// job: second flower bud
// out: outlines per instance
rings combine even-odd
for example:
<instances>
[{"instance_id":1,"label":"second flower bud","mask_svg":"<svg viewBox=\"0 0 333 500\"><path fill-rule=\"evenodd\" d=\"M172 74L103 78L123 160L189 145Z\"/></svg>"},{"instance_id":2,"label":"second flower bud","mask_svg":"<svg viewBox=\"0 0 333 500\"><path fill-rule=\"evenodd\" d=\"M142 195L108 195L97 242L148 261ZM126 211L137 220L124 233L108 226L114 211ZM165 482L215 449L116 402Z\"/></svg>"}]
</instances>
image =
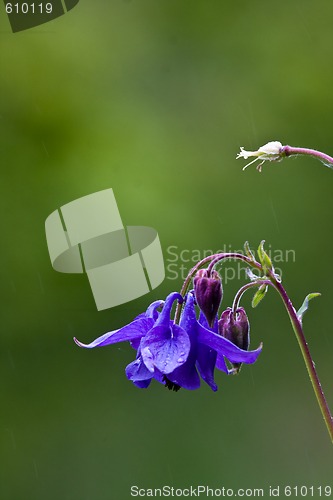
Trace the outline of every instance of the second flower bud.
<instances>
[{"instance_id":1,"label":"second flower bud","mask_svg":"<svg viewBox=\"0 0 333 500\"><path fill-rule=\"evenodd\" d=\"M229 308L223 312L219 321L218 326L219 334L234 344L241 349L248 350L250 342L250 334L249 336L250 329L249 322L244 308L240 307L236 309L235 315L231 308ZM241 363L233 363L233 368L234 367L238 373L241 367Z\"/></svg>"}]
</instances>

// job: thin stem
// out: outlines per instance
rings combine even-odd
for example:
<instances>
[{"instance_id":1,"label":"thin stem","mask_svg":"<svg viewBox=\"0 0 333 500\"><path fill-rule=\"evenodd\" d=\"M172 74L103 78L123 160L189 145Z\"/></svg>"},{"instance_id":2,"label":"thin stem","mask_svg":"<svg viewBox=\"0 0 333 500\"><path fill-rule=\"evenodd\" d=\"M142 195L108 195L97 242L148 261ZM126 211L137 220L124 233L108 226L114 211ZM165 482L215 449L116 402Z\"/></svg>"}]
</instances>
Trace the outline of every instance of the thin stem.
<instances>
[{"instance_id":1,"label":"thin stem","mask_svg":"<svg viewBox=\"0 0 333 500\"><path fill-rule=\"evenodd\" d=\"M184 297L190 285L191 281L192 278L197 271L203 266L209 262L213 259L214 259L215 255L211 255L198 262L189 272L183 284L181 289L180 294ZM177 325L179 323L182 306L183 305L178 302L176 308L175 314L174 321Z\"/></svg>"},{"instance_id":2,"label":"thin stem","mask_svg":"<svg viewBox=\"0 0 333 500\"><path fill-rule=\"evenodd\" d=\"M280 282L275 279L274 275L270 271L270 280L260 280L249 283L243 286L237 293L234 299L232 309L236 312L240 300L245 291L255 286L259 286L265 284L273 286L277 291L281 297L286 308L303 357L316 397L323 417L333 444L333 419L327 402L317 373L307 344L300 319L298 317L295 309L284 288Z\"/></svg>"},{"instance_id":3,"label":"thin stem","mask_svg":"<svg viewBox=\"0 0 333 500\"><path fill-rule=\"evenodd\" d=\"M317 150L307 148L295 147L289 146L287 145L282 147L280 151L281 155L285 156L300 155L308 155L316 158L322 161L322 162L331 164L333 167L333 157L330 156L324 153Z\"/></svg>"},{"instance_id":4,"label":"thin stem","mask_svg":"<svg viewBox=\"0 0 333 500\"><path fill-rule=\"evenodd\" d=\"M207 269L208 274L210 274L217 263L226 258L242 260L251 266L261 270L261 265L257 262L252 259L251 258L239 253L229 253L227 254L216 254Z\"/></svg>"},{"instance_id":5,"label":"thin stem","mask_svg":"<svg viewBox=\"0 0 333 500\"><path fill-rule=\"evenodd\" d=\"M244 261L251 266L261 270L261 266L259 263L244 255L239 253L221 253L219 254L214 254L203 259L196 264L189 272L185 280L181 289L180 294L184 297L190 285L191 280L197 271L203 266L210 262L209 268L208 266L207 270L209 275L216 264L221 261L225 259L236 259ZM176 308L174 321L177 325L179 322L182 306L182 304L178 303Z\"/></svg>"},{"instance_id":6,"label":"thin stem","mask_svg":"<svg viewBox=\"0 0 333 500\"><path fill-rule=\"evenodd\" d=\"M239 305L241 298L245 292L247 290L253 287L258 287L262 285L267 285L274 286L272 282L270 280L266 279L260 279L257 281L253 281L244 285L244 286L240 288L235 296L232 307L232 311L235 313Z\"/></svg>"},{"instance_id":7,"label":"thin stem","mask_svg":"<svg viewBox=\"0 0 333 500\"><path fill-rule=\"evenodd\" d=\"M300 347L307 370L321 411L333 444L333 419L327 402L318 376L305 338L301 322L297 315L296 311L282 284L275 280L274 285L275 289L277 290L281 297L287 310L292 326Z\"/></svg>"}]
</instances>

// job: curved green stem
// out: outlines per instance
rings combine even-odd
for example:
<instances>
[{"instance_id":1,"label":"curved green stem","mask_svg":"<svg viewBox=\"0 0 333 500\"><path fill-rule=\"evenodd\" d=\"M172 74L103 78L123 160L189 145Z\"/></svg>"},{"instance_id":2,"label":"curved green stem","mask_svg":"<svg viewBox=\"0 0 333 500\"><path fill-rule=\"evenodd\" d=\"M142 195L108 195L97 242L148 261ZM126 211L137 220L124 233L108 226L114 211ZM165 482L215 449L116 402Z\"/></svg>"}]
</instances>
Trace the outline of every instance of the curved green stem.
<instances>
[{"instance_id":1,"label":"curved green stem","mask_svg":"<svg viewBox=\"0 0 333 500\"><path fill-rule=\"evenodd\" d=\"M196 264L189 272L185 280L181 289L180 294L184 297L187 292L190 285L192 279L198 270L206 264L210 262L210 263L207 269L208 273L210 274L216 264L221 261L225 259L236 259L244 261L252 267L259 269L261 269L261 265L257 262L242 254L238 253L222 253L220 254L214 254L203 259ZM178 303L176 308L174 321L177 325L179 322L182 306L183 305Z\"/></svg>"},{"instance_id":2,"label":"curved green stem","mask_svg":"<svg viewBox=\"0 0 333 500\"><path fill-rule=\"evenodd\" d=\"M210 257L214 257L214 258L209 265L207 269L208 273L209 274L210 274L217 263L224 259L228 258L232 259L241 260L245 262L252 267L261 270L262 268L260 264L251 258L239 253L228 253L223 254L217 254Z\"/></svg>"},{"instance_id":3,"label":"curved green stem","mask_svg":"<svg viewBox=\"0 0 333 500\"><path fill-rule=\"evenodd\" d=\"M246 284L244 286L240 288L235 296L232 306L232 310L234 314L235 313L239 305L241 298L245 292L247 290L253 287L259 287L262 285L267 285L274 286L272 282L270 280L266 279L259 279Z\"/></svg>"},{"instance_id":4,"label":"curved green stem","mask_svg":"<svg viewBox=\"0 0 333 500\"><path fill-rule=\"evenodd\" d=\"M296 311L284 288L280 282L276 280L273 273L269 271L269 279L256 280L243 286L237 293L233 302L233 311L236 311L240 300L245 291L255 286L260 286L264 284L273 286L279 294L286 308L304 360L312 386L314 391L323 417L332 442L333 444L333 419L327 402L317 373L309 350L303 330L301 321L297 315Z\"/></svg>"},{"instance_id":5,"label":"curved green stem","mask_svg":"<svg viewBox=\"0 0 333 500\"><path fill-rule=\"evenodd\" d=\"M281 283L275 281L274 286L280 295L283 302L286 308L295 334L311 381L319 406L333 444L333 419L318 376L305 338L301 322L297 315L296 311L284 288Z\"/></svg>"}]
</instances>

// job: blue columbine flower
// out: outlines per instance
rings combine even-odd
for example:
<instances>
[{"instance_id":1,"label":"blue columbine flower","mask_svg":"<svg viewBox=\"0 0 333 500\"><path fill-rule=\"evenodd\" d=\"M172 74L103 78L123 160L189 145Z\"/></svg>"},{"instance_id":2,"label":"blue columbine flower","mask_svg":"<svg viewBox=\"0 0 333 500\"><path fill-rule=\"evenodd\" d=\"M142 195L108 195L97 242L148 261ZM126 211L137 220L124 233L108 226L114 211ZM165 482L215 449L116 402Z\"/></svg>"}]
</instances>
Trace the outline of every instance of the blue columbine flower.
<instances>
[{"instance_id":1,"label":"blue columbine flower","mask_svg":"<svg viewBox=\"0 0 333 500\"><path fill-rule=\"evenodd\" d=\"M137 359L126 368L126 373L127 377L140 387L147 387L153 377L160 381L167 381L166 376L184 363L188 357L191 345L189 336L185 330L170 320L170 315L173 303L177 300L182 302L184 298L177 292L169 294L165 302L162 310L159 314L157 310L164 302L160 301L155 302L149 306L146 312L138 316L134 321L122 328L105 334L87 345L83 344L76 339L74 339L79 346L87 348L92 348L100 346L104 346L124 341L130 341L133 347L138 350L137 355Z\"/></svg>"},{"instance_id":2,"label":"blue columbine flower","mask_svg":"<svg viewBox=\"0 0 333 500\"><path fill-rule=\"evenodd\" d=\"M181 317L179 326L170 319L171 308L176 300L183 302L182 296L176 292L169 295L166 299L162 311L158 313L158 309L164 301L157 301L150 305L145 313L141 314L131 323L120 329L105 334L91 343L86 345L74 339L79 346L89 348L108 345L123 341L130 341L132 345L137 351L136 359L126 367L126 377L140 388L147 388L153 378L164 384L170 389L177 390L181 387L191 390L199 388L200 384L200 376L215 392L217 388L214 378L214 372L217 356L220 361L218 368L230 373L223 358L226 358L232 363L242 362L247 363L254 363L261 351L261 345L256 351L244 351L217 333L217 320L211 330L205 318L202 313L198 321L196 317L194 291L187 293L186 302Z\"/></svg>"}]
</instances>

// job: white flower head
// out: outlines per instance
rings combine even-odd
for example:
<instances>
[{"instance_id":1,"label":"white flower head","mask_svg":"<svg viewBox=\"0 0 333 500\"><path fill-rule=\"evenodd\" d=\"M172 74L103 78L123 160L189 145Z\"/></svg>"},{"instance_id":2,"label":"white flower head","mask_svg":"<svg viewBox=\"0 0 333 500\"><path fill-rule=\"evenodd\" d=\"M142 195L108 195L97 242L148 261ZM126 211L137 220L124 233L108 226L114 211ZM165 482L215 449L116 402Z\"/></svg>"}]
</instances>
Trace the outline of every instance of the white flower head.
<instances>
[{"instance_id":1,"label":"white flower head","mask_svg":"<svg viewBox=\"0 0 333 500\"><path fill-rule=\"evenodd\" d=\"M246 151L242 146L239 154L238 152L236 159L242 158L247 159L250 157L255 157L255 159L253 160L242 169L245 170L248 166L257 161L260 160L260 162L256 168L261 172L261 167L265 161L279 161L283 158L282 145L279 141L272 141L261 147L256 151Z\"/></svg>"}]
</instances>

